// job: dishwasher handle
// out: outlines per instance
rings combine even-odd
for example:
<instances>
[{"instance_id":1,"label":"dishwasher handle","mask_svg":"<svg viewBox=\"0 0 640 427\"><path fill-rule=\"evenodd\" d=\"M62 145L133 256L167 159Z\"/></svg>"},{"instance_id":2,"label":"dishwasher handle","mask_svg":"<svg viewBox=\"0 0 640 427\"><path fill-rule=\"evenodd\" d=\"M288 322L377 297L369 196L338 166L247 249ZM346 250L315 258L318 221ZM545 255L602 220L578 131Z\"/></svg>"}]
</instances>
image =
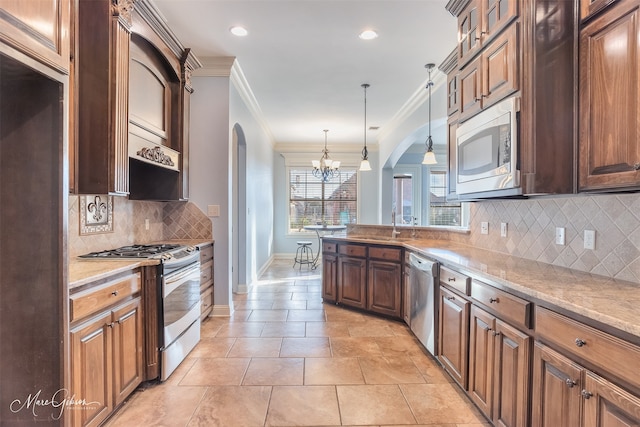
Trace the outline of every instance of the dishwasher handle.
<instances>
[{"instance_id":1,"label":"dishwasher handle","mask_svg":"<svg viewBox=\"0 0 640 427\"><path fill-rule=\"evenodd\" d=\"M417 269L421 271L429 274L433 277L437 277L437 262L426 259L418 256L411 252L409 262L410 260L410 266Z\"/></svg>"}]
</instances>

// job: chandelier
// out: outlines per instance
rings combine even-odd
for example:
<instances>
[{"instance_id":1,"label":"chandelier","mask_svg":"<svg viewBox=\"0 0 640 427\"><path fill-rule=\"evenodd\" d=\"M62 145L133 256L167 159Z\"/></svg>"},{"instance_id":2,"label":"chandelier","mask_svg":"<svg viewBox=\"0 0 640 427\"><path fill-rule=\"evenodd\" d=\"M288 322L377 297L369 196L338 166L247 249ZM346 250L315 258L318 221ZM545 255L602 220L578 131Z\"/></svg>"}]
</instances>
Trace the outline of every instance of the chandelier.
<instances>
[{"instance_id":1,"label":"chandelier","mask_svg":"<svg viewBox=\"0 0 640 427\"><path fill-rule=\"evenodd\" d=\"M433 149L433 143L431 133L431 89L434 84L431 78L431 73L436 64L430 63L425 65L425 67L428 71L429 75L429 79L427 83L427 88L429 92L429 103L428 105L429 113L428 137L425 143L426 147L426 150L422 164L430 165L437 164L437 163Z\"/></svg>"},{"instance_id":2,"label":"chandelier","mask_svg":"<svg viewBox=\"0 0 640 427\"><path fill-rule=\"evenodd\" d=\"M338 170L340 165L340 161L334 161L329 158L329 153L327 147L327 134L329 130L326 129L322 131L325 133L325 143L324 148L322 152L323 154L320 160L313 160L312 163L313 168L312 173L314 176L324 182L326 182L332 178Z\"/></svg>"}]
</instances>

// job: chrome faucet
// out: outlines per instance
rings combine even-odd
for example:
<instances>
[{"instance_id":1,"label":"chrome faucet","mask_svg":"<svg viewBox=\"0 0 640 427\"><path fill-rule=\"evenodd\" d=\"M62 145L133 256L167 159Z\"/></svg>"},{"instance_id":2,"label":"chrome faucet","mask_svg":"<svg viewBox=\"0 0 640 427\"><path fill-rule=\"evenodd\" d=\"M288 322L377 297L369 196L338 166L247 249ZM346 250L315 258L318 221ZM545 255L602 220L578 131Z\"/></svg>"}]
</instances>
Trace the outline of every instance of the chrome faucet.
<instances>
[{"instance_id":1,"label":"chrome faucet","mask_svg":"<svg viewBox=\"0 0 640 427\"><path fill-rule=\"evenodd\" d=\"M393 227L392 234L392 238L395 238L402 233L396 230L396 212L395 208L393 208L392 213L392 221Z\"/></svg>"}]
</instances>

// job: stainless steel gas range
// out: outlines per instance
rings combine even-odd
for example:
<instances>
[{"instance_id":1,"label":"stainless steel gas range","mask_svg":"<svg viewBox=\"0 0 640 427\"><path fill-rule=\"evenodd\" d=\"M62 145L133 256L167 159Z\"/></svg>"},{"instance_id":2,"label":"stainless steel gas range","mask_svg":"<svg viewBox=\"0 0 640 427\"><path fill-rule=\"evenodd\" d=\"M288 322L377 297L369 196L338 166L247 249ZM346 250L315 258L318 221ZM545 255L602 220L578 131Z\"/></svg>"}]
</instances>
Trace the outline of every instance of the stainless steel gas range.
<instances>
[{"instance_id":1,"label":"stainless steel gas range","mask_svg":"<svg viewBox=\"0 0 640 427\"><path fill-rule=\"evenodd\" d=\"M119 259L155 259L159 261L151 280L145 279L145 283L150 283L145 291L145 301L147 325L157 331L157 336L152 329L147 331L147 361L154 359L156 355L150 353L158 352L159 367L159 379L165 381L200 340L200 270L199 253L195 247L172 244L152 244L150 245L134 245L82 255L80 258L100 260ZM146 378L152 380L153 376Z\"/></svg>"}]
</instances>

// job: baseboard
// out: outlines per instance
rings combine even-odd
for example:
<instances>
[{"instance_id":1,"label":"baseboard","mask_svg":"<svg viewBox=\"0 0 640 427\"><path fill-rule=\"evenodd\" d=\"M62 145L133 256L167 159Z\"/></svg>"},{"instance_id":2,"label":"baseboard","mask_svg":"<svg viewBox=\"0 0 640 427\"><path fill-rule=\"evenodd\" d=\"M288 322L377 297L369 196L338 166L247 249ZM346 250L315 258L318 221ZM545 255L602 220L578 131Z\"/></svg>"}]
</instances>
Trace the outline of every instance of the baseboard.
<instances>
[{"instance_id":1,"label":"baseboard","mask_svg":"<svg viewBox=\"0 0 640 427\"><path fill-rule=\"evenodd\" d=\"M248 293L249 286L246 284L238 284L234 293L240 294L244 294Z\"/></svg>"},{"instance_id":2,"label":"baseboard","mask_svg":"<svg viewBox=\"0 0 640 427\"><path fill-rule=\"evenodd\" d=\"M231 307L228 305L216 305L214 304L212 311L209 316L210 317L230 317L232 310L231 312Z\"/></svg>"}]
</instances>

